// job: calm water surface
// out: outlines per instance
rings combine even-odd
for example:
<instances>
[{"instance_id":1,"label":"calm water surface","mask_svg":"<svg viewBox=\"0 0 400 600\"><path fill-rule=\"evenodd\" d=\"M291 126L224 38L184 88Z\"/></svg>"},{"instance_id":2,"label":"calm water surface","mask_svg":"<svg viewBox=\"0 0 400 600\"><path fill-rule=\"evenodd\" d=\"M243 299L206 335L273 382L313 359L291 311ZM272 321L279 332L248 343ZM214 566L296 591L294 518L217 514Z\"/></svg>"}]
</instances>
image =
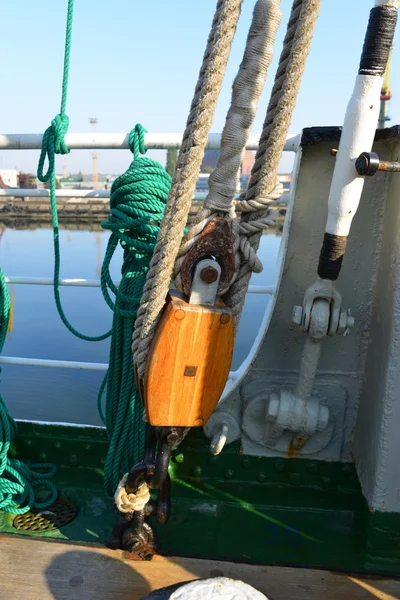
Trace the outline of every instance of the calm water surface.
<instances>
[{"instance_id":1,"label":"calm water surface","mask_svg":"<svg viewBox=\"0 0 400 600\"><path fill-rule=\"evenodd\" d=\"M77 370L4 365L1 374L1 393L14 417L20 419L73 422L97 425L101 424L96 405L97 391L103 376L101 372ZM63 325L55 309L52 286L10 285L13 304L13 326L3 350L4 356L10 356L96 362L108 362L109 340L94 343L82 341L71 334ZM0 239L0 264L7 276L52 277L53 263L52 232L50 228L16 230L7 228ZM61 278L98 278L109 233L103 232L65 229L60 231L61 257ZM84 334L97 335L108 330L111 326L112 314L102 297L100 288L77 288L61 287L61 295L65 311L72 325ZM248 352L259 327L268 297L263 295L248 295L237 338L233 362L233 370L237 368ZM277 260L281 237L274 234L263 235L260 253L264 266L263 273L253 276L252 284L273 286L277 271ZM112 264L112 277L118 281L122 256L120 252Z\"/></svg>"}]
</instances>

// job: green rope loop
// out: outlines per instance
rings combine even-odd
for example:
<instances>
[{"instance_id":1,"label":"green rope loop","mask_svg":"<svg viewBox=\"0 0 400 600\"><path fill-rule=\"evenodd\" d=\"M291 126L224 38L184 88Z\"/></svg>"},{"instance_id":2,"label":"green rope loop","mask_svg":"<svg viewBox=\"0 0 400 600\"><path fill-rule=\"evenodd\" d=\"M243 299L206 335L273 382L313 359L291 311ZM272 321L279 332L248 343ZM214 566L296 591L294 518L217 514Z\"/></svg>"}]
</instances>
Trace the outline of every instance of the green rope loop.
<instances>
[{"instance_id":1,"label":"green rope loop","mask_svg":"<svg viewBox=\"0 0 400 600\"><path fill-rule=\"evenodd\" d=\"M40 509L49 507L57 497L57 487L48 479L55 474L55 466L48 464L41 465L25 463L8 457L9 450L17 431L17 425L11 416L1 396L0 397L0 510L14 514L23 514L34 508ZM2 270L0 268L0 353L1 353L7 334L11 303L6 281ZM45 499L42 498L44 492Z\"/></svg>"},{"instance_id":2,"label":"green rope loop","mask_svg":"<svg viewBox=\"0 0 400 600\"><path fill-rule=\"evenodd\" d=\"M65 115L58 114L53 120L50 127L45 132L43 136L42 145L37 172L38 179L42 182L48 182L55 170L55 154L68 154L70 151L65 142L65 138L64 137L68 130L69 122L69 118ZM44 175L43 171L46 158L48 159L48 170Z\"/></svg>"},{"instance_id":3,"label":"green rope loop","mask_svg":"<svg viewBox=\"0 0 400 600\"><path fill-rule=\"evenodd\" d=\"M53 232L54 261L53 282L54 297L58 313L62 321L68 330L78 338L86 341L95 342L108 338L111 334L111 330L98 336L91 336L81 333L69 322L62 305L59 286L60 268L60 253L58 215L56 193L55 154L63 154L70 153L65 141L65 135L68 131L69 119L65 113L68 87L69 67L72 28L73 6L73 0L68 0L68 5L66 35L62 89L62 95L60 113L52 120L51 125L45 132L43 136L41 152L38 165L37 174L38 179L43 182L50 181L50 202ZM44 174L44 165L47 157L48 163L48 169Z\"/></svg>"},{"instance_id":4,"label":"green rope loop","mask_svg":"<svg viewBox=\"0 0 400 600\"><path fill-rule=\"evenodd\" d=\"M143 407L136 387L132 351L132 334L146 278L171 184L171 178L162 166L154 160L139 155L145 153L144 138L145 129L139 124L130 132L129 143L134 159L125 173L116 179L111 188L110 206L111 214L101 226L111 232L101 272L101 286L106 302L114 312L108 372L99 390L98 401L99 411L107 428L110 444L105 466L105 487L109 495L113 494L122 476L142 458L146 429L143 419ZM119 243L123 249L122 279L117 290L112 282L110 272L110 262ZM100 402L107 382L107 392L104 412ZM115 301L108 295L109 288L115 295Z\"/></svg>"}]
</instances>

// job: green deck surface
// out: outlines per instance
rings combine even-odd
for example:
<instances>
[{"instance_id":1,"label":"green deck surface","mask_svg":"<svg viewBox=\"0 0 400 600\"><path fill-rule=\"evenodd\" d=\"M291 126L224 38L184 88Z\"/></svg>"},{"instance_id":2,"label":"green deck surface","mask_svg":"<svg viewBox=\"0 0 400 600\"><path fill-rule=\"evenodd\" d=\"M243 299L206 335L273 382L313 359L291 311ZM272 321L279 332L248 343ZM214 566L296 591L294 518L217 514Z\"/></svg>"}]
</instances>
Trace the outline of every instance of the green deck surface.
<instances>
[{"instance_id":1,"label":"green deck surface","mask_svg":"<svg viewBox=\"0 0 400 600\"><path fill-rule=\"evenodd\" d=\"M157 527L159 549L162 554L189 556L268 564L284 564L381 573L400 574L400 516L393 513L370 513L363 498L353 464L293 459L248 457L242 455L238 444L229 445L217 458L209 454L207 442L200 431L193 431L175 454L170 467L172 482L172 517L167 525ZM102 469L107 448L106 431L95 428L80 428L21 423L12 455L25 459L55 462L58 466L56 482L63 495L78 507L77 518L60 530L34 535L87 543L105 544L109 538L113 525L118 519L111 499L106 496L102 483ZM1 532L27 535L13 528L13 516L0 513Z\"/></svg>"}]
</instances>

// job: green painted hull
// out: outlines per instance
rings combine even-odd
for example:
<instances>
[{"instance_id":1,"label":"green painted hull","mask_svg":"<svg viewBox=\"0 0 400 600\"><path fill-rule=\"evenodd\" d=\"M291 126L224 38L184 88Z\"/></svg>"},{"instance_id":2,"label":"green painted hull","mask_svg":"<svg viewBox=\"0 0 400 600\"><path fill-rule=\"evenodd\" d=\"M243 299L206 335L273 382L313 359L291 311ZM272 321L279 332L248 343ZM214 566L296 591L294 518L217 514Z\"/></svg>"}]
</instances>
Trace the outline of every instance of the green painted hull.
<instances>
[{"instance_id":1,"label":"green painted hull","mask_svg":"<svg viewBox=\"0 0 400 600\"><path fill-rule=\"evenodd\" d=\"M163 554L201 557L252 563L310 566L340 570L400 575L400 515L393 513L370 513L362 495L354 466L348 463L328 462L298 459L243 457L237 444L229 445L218 458L209 455L207 442L200 431L192 431L173 458L170 469L172 481L172 517L167 525L157 527L159 551ZM63 495L76 504L79 513L74 521L61 529L39 535L78 542L106 544L117 518L111 499L105 495L102 484L102 473L107 447L106 433L103 429L19 423L19 432L12 450L13 456L32 460L56 462L58 469L56 481ZM13 528L11 516L0 512L0 527L2 532L26 535Z\"/></svg>"}]
</instances>

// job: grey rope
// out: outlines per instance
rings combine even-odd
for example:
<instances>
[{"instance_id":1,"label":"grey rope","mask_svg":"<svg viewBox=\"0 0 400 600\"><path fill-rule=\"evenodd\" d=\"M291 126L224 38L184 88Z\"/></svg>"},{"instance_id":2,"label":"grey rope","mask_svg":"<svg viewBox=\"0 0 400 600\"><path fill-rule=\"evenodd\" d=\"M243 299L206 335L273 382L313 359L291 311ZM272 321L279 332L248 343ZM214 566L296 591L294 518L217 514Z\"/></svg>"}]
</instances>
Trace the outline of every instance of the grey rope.
<instances>
[{"instance_id":1,"label":"grey rope","mask_svg":"<svg viewBox=\"0 0 400 600\"><path fill-rule=\"evenodd\" d=\"M242 0L218 0L216 9L203 61L190 110L165 213L161 226L157 244L153 255L135 325L133 337L133 353L139 376L143 378L147 356L156 325L168 292L174 265L181 241L209 133L216 104L218 98L241 8Z\"/></svg>"},{"instance_id":2,"label":"grey rope","mask_svg":"<svg viewBox=\"0 0 400 600\"><path fill-rule=\"evenodd\" d=\"M247 235L247 239L243 240L243 252L257 251L264 226L271 218L269 196L276 188L276 178L279 164L294 109L320 6L320 0L294 0L278 68L267 111L262 133L245 200L241 202L240 207L244 211L240 224L241 231ZM251 267L243 255L239 272L236 280L230 288L227 297L227 301L233 312L236 330L238 325L252 271ZM254 212L247 213L248 207Z\"/></svg>"},{"instance_id":3,"label":"grey rope","mask_svg":"<svg viewBox=\"0 0 400 600\"><path fill-rule=\"evenodd\" d=\"M191 289L184 289L180 276L180 269L186 256L207 224L217 215L232 220L236 218L237 204L234 200L236 191L239 171L246 145L256 113L259 99L265 83L267 72L272 60L274 41L281 21L280 0L258 0L255 6L242 61L233 84L231 102L222 135L220 155L215 169L209 179L209 192L205 201L203 210L196 216L182 242L175 265L174 274L176 287L189 296ZM241 233L239 227L232 223L236 260L236 271L239 271L241 246L239 237ZM261 270L262 266L251 247L247 246L245 260L257 270ZM220 285L219 294L225 293L230 285L228 281L226 289Z\"/></svg>"}]
</instances>

